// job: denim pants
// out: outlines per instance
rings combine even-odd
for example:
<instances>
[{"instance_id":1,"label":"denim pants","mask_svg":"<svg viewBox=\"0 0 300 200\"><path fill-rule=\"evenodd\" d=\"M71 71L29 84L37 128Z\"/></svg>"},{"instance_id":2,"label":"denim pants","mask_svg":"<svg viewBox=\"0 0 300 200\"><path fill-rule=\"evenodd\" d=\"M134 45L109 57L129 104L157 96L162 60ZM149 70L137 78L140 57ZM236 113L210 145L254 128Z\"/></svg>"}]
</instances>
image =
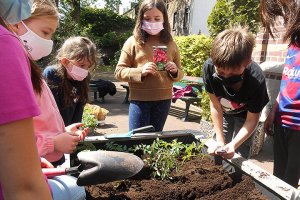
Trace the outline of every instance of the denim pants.
<instances>
[{"instance_id":1,"label":"denim pants","mask_svg":"<svg viewBox=\"0 0 300 200\"><path fill-rule=\"evenodd\" d=\"M135 129L138 128L149 125L153 125L155 129L155 131L162 131L169 112L170 107L171 103L171 99L167 99L169 100L151 101L138 101L132 100L130 101L129 110L129 130Z\"/></svg>"},{"instance_id":2,"label":"denim pants","mask_svg":"<svg viewBox=\"0 0 300 200\"><path fill-rule=\"evenodd\" d=\"M274 124L274 143L273 147L274 155L274 170L273 174L277 177L281 179L294 187L298 187L298 182L300 178L300 131L285 128L278 124Z\"/></svg>"},{"instance_id":3,"label":"denim pants","mask_svg":"<svg viewBox=\"0 0 300 200\"><path fill-rule=\"evenodd\" d=\"M75 177L67 175L62 175L60 176L56 176L50 179L48 179L48 182L51 188L52 192L52 196L53 200L85 200L86 198L85 188L77 185L76 181L78 180Z\"/></svg>"}]
</instances>

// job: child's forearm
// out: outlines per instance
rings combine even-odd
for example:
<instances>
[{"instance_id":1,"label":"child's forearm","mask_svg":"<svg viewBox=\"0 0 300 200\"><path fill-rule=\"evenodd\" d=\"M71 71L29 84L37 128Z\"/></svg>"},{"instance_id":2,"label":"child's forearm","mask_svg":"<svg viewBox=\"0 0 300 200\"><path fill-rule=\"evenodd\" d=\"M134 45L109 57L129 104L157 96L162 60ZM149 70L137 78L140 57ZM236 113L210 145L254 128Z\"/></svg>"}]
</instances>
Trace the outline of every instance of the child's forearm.
<instances>
[{"instance_id":1,"label":"child's forearm","mask_svg":"<svg viewBox=\"0 0 300 200\"><path fill-rule=\"evenodd\" d=\"M252 113L248 112L246 120L244 124L236 136L232 141L233 144L235 149L236 149L244 142L249 138L256 128L259 120L260 113Z\"/></svg>"},{"instance_id":2,"label":"child's forearm","mask_svg":"<svg viewBox=\"0 0 300 200\"><path fill-rule=\"evenodd\" d=\"M214 106L212 102L210 104L211 115L213 123L214 130L216 134L216 140L222 144L223 145L225 144L225 140L223 132L223 112L221 107L219 108Z\"/></svg>"}]
</instances>

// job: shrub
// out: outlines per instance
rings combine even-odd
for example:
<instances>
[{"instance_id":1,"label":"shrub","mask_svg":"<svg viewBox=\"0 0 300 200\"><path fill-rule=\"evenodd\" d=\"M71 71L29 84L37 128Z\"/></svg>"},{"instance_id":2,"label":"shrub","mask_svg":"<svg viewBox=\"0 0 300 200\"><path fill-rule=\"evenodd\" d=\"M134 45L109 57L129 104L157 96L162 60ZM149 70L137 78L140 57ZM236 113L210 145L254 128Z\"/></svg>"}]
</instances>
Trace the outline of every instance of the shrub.
<instances>
[{"instance_id":1,"label":"shrub","mask_svg":"<svg viewBox=\"0 0 300 200\"><path fill-rule=\"evenodd\" d=\"M187 36L180 36L174 37L175 40L179 48L181 60L181 62L185 75L201 77L202 75L202 68L204 63L209 56L212 42L211 38L204 35L191 35Z\"/></svg>"},{"instance_id":2,"label":"shrub","mask_svg":"<svg viewBox=\"0 0 300 200\"><path fill-rule=\"evenodd\" d=\"M203 91L202 92L201 105L202 113L201 111L201 116L202 120L204 120L210 122L212 121L211 117L210 108L210 100L208 95L206 91L205 90Z\"/></svg>"},{"instance_id":3,"label":"shrub","mask_svg":"<svg viewBox=\"0 0 300 200\"><path fill-rule=\"evenodd\" d=\"M214 37L220 32L231 26L237 25L248 26L250 31L255 34L257 33L259 26L259 0L218 0L207 20L210 33L211 36Z\"/></svg>"}]
</instances>

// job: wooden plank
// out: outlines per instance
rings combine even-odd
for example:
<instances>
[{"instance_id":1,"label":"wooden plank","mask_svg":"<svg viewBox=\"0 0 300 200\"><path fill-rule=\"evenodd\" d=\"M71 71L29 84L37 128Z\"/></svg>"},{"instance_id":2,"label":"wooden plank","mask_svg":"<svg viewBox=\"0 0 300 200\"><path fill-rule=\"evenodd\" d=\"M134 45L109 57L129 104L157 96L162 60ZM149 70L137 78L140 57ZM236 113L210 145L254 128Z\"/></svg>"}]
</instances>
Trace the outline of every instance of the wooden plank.
<instances>
[{"instance_id":1,"label":"wooden plank","mask_svg":"<svg viewBox=\"0 0 300 200\"><path fill-rule=\"evenodd\" d=\"M300 191L285 182L256 165L252 162L242 157L238 154L235 154L233 158L231 159L225 160L228 162L239 168L244 172L253 178L264 187L270 191L274 193L279 195L282 199L293 200L300 200ZM215 140L214 139L210 139L206 141L205 145L208 147L210 146L217 145Z\"/></svg>"}]
</instances>

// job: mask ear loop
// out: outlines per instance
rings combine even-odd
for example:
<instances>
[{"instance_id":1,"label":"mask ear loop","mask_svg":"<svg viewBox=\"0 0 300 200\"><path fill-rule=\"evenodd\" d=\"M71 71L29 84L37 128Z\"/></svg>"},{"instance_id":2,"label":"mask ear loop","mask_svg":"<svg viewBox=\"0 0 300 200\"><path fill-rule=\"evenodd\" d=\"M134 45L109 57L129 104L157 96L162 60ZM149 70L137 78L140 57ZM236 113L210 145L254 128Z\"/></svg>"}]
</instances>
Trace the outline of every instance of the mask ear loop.
<instances>
[{"instance_id":1,"label":"mask ear loop","mask_svg":"<svg viewBox=\"0 0 300 200\"><path fill-rule=\"evenodd\" d=\"M27 53L27 54L31 60L33 60L31 56L30 52L32 52L32 48L31 47L27 45L27 40L23 40L16 34L20 41L23 45L22 45L26 51ZM23 21L21 21L22 24L25 28L27 32L23 34L26 34L29 30L29 29Z\"/></svg>"}]
</instances>

